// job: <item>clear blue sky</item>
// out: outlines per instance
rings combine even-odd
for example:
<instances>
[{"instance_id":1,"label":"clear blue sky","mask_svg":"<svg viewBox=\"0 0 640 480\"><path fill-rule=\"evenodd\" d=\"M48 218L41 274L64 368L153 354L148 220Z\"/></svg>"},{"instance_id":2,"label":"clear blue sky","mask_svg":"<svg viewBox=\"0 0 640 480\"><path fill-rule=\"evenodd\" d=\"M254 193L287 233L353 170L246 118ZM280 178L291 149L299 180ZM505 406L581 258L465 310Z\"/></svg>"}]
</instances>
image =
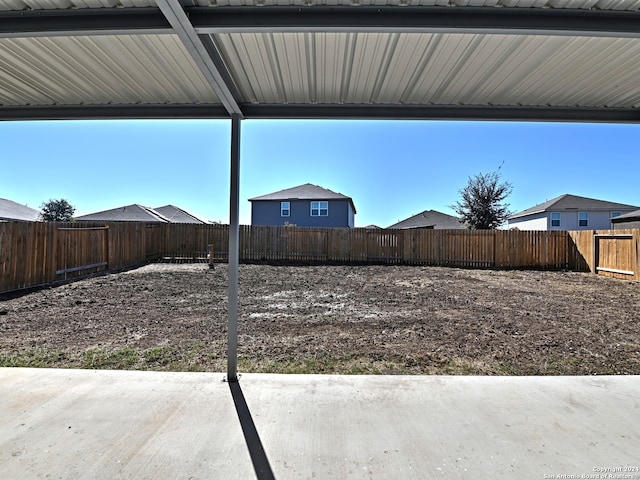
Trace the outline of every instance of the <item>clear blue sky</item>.
<instances>
[{"instance_id":1,"label":"clear blue sky","mask_svg":"<svg viewBox=\"0 0 640 480\"><path fill-rule=\"evenodd\" d=\"M640 125L405 121L242 121L240 222L250 224L250 198L309 182L352 197L357 209L356 226L376 225L384 227L422 211L432 209L453 215L450 206L459 199L459 191L473 174L493 172L502 164L502 178L514 185L509 201L511 210L519 211L566 193L640 206ZM208 221L229 222L229 175L230 121L152 121L102 121L0 122L0 196L36 208L49 199L68 199L80 215L137 203L153 208L172 203Z\"/></svg>"}]
</instances>

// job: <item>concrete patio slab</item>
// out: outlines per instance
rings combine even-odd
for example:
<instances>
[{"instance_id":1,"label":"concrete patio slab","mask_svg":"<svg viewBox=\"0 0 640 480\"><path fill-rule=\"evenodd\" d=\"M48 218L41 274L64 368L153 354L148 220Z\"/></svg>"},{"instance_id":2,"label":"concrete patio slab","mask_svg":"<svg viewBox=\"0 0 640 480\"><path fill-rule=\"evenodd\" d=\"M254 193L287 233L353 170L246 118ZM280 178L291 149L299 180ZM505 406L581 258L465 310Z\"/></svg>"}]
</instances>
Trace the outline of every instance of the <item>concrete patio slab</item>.
<instances>
[{"instance_id":1,"label":"concrete patio slab","mask_svg":"<svg viewBox=\"0 0 640 480\"><path fill-rule=\"evenodd\" d=\"M481 377L290 375L244 374L237 385L223 382L223 374L29 369L0 368L0 479L56 478L127 479L271 479L417 479L432 478L463 479L640 478L640 377Z\"/></svg>"},{"instance_id":2,"label":"concrete patio slab","mask_svg":"<svg viewBox=\"0 0 640 480\"><path fill-rule=\"evenodd\" d=\"M228 386L222 382L223 375L143 372L0 368L0 480L22 480L38 478L65 479L245 479L254 477L252 465Z\"/></svg>"}]
</instances>

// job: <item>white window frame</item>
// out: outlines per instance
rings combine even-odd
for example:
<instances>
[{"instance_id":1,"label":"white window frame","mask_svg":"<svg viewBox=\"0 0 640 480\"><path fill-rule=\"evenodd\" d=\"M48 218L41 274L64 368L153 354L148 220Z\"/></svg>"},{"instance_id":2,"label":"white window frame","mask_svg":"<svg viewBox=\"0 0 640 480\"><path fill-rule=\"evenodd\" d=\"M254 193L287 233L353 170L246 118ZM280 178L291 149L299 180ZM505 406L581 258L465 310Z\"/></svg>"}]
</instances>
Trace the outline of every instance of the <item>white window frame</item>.
<instances>
[{"instance_id":1,"label":"white window frame","mask_svg":"<svg viewBox=\"0 0 640 480\"><path fill-rule=\"evenodd\" d=\"M559 212L551 212L550 215L550 226L553 227L560 227L561 225L561 213ZM556 221L557 221L557 225L553 223ZM557 215L557 219L553 217Z\"/></svg>"},{"instance_id":2,"label":"white window frame","mask_svg":"<svg viewBox=\"0 0 640 480\"><path fill-rule=\"evenodd\" d=\"M578 212L578 227L580 228L589 226L589 212ZM586 223L582 224L583 220ZM584 219L581 217L585 217Z\"/></svg>"},{"instance_id":3,"label":"white window frame","mask_svg":"<svg viewBox=\"0 0 640 480\"><path fill-rule=\"evenodd\" d=\"M291 212L290 203L289 201L282 201L281 204L281 217L290 217Z\"/></svg>"},{"instance_id":4,"label":"white window frame","mask_svg":"<svg viewBox=\"0 0 640 480\"><path fill-rule=\"evenodd\" d=\"M328 201L312 201L310 204L310 216L315 217L324 217L328 216Z\"/></svg>"}]
</instances>

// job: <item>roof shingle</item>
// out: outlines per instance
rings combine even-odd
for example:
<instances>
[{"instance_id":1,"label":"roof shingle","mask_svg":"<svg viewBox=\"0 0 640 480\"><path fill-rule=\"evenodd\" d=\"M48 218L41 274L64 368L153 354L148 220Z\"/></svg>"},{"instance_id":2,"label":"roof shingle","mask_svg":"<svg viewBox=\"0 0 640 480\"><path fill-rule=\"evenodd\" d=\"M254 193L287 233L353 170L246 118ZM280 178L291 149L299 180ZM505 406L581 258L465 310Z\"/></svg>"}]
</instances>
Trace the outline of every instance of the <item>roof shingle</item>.
<instances>
[{"instance_id":1,"label":"roof shingle","mask_svg":"<svg viewBox=\"0 0 640 480\"><path fill-rule=\"evenodd\" d=\"M5 220L32 221L37 221L40 215L40 211L7 199L0 198L0 219Z\"/></svg>"},{"instance_id":2,"label":"roof shingle","mask_svg":"<svg viewBox=\"0 0 640 480\"><path fill-rule=\"evenodd\" d=\"M286 189L249 199L249 201L273 201L296 200L347 200L351 203L354 213L357 213L352 198L347 196L319 186L308 183L302 185Z\"/></svg>"},{"instance_id":3,"label":"roof shingle","mask_svg":"<svg viewBox=\"0 0 640 480\"><path fill-rule=\"evenodd\" d=\"M129 221L136 222L159 223L169 223L169 219L152 209L138 204L134 204L117 208L76 217L76 221Z\"/></svg>"},{"instance_id":4,"label":"roof shingle","mask_svg":"<svg viewBox=\"0 0 640 480\"><path fill-rule=\"evenodd\" d=\"M426 210L390 226L387 228L394 229L422 228L445 229L463 229L467 227L456 217L433 210Z\"/></svg>"},{"instance_id":5,"label":"roof shingle","mask_svg":"<svg viewBox=\"0 0 640 480\"><path fill-rule=\"evenodd\" d=\"M593 211L624 210L635 209L637 206L606 201L585 197L568 194L565 194L539 204L508 217L509 220L544 212L555 211L574 210Z\"/></svg>"},{"instance_id":6,"label":"roof shingle","mask_svg":"<svg viewBox=\"0 0 640 480\"><path fill-rule=\"evenodd\" d=\"M194 223L201 224L208 223L179 208L173 205L166 205L166 206L155 208L154 211L162 215L168 219L172 223Z\"/></svg>"}]
</instances>

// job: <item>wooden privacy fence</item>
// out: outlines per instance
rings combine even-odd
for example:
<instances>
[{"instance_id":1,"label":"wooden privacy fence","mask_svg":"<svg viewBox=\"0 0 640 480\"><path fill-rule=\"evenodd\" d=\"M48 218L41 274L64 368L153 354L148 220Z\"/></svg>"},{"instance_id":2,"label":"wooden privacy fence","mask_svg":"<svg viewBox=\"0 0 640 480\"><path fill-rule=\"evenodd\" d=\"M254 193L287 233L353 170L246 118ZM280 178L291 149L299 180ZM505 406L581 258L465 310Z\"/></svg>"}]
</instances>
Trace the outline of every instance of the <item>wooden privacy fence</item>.
<instances>
[{"instance_id":1,"label":"wooden privacy fence","mask_svg":"<svg viewBox=\"0 0 640 480\"><path fill-rule=\"evenodd\" d=\"M50 283L56 281L109 269L117 269L145 262L144 224L126 222L109 224L100 223L16 222L0 222L0 292L20 289Z\"/></svg>"},{"instance_id":2,"label":"wooden privacy fence","mask_svg":"<svg viewBox=\"0 0 640 480\"><path fill-rule=\"evenodd\" d=\"M71 273L93 271L106 268L109 264L108 233L109 227L105 226L91 227L75 227L58 227L55 233L55 249L54 256L56 260L56 275L62 275L66 277Z\"/></svg>"},{"instance_id":3,"label":"wooden privacy fence","mask_svg":"<svg viewBox=\"0 0 640 480\"><path fill-rule=\"evenodd\" d=\"M414 229L404 230L240 226L240 261L259 261L412 264L494 268L569 269L579 271L589 271L621 278L640 280L638 245L640 230L618 231L494 231ZM112 270L161 259L178 260L206 260L210 245L215 259L225 261L228 255L229 225L176 224L149 224L129 222L99 223L43 223L14 222L0 224L0 292L19 289L107 269Z\"/></svg>"},{"instance_id":4,"label":"wooden privacy fence","mask_svg":"<svg viewBox=\"0 0 640 480\"><path fill-rule=\"evenodd\" d=\"M580 258L575 260L577 269L596 273L601 275L630 280L640 280L640 229L630 229L628 230L578 231L569 232L570 240L574 245L571 249L572 252L580 252Z\"/></svg>"},{"instance_id":5,"label":"wooden privacy fence","mask_svg":"<svg viewBox=\"0 0 640 480\"><path fill-rule=\"evenodd\" d=\"M240 259L247 261L320 261L356 263L424 264L468 267L533 268L556 269L569 268L568 241L567 232L556 231L548 232L449 230L410 229L404 230L362 229L325 229L282 227L245 227L240 228Z\"/></svg>"}]
</instances>

